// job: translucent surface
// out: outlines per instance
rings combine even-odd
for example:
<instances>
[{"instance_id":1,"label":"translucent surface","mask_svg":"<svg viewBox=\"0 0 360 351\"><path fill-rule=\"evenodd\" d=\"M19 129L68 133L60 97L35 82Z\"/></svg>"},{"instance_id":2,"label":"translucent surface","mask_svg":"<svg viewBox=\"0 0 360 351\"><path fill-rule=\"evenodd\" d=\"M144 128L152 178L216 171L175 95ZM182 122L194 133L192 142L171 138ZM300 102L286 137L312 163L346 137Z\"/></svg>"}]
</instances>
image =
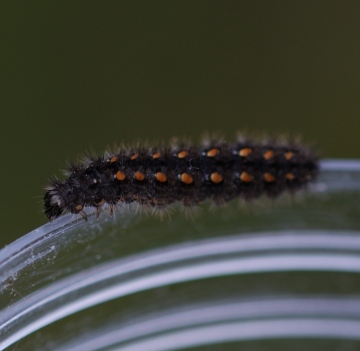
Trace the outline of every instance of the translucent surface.
<instances>
[{"instance_id":1,"label":"translucent surface","mask_svg":"<svg viewBox=\"0 0 360 351\"><path fill-rule=\"evenodd\" d=\"M290 349L294 346L322 350L333 349L335 342L344 347L360 348L360 201L360 161L322 161L320 179L306 193L295 198L285 197L275 201L263 199L252 204L234 204L216 209L203 207L193 221L177 210L170 220L163 221L130 213L117 214L115 219L104 215L97 221L92 214L88 222L67 215L28 234L0 251L0 349L29 350L123 350L236 349L241 345L253 350L262 349L264 342L269 350Z\"/></svg>"}]
</instances>

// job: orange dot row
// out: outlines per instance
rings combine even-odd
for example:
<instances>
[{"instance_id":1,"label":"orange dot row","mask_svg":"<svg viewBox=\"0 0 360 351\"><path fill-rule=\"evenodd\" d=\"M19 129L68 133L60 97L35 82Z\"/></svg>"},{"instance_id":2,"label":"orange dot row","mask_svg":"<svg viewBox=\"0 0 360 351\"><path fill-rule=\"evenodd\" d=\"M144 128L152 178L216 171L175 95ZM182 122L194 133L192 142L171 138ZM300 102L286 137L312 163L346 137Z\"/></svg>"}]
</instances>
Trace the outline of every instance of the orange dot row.
<instances>
[{"instance_id":1,"label":"orange dot row","mask_svg":"<svg viewBox=\"0 0 360 351\"><path fill-rule=\"evenodd\" d=\"M250 148L243 148L239 150L238 154L242 157L246 157L252 153L254 151ZM263 153L263 157L267 160L269 160L274 157L275 153L273 150L268 150ZM295 153L291 151L289 151L284 154L286 160L290 160L294 157Z\"/></svg>"},{"instance_id":2,"label":"orange dot row","mask_svg":"<svg viewBox=\"0 0 360 351\"><path fill-rule=\"evenodd\" d=\"M210 176L211 181L216 184L221 183L224 179L222 175L217 172L213 172ZM190 174L186 173L182 173L179 178L183 183L188 184L193 184L193 178ZM249 173L244 171L239 176L240 180L246 183L252 182L254 177ZM160 182L163 183L167 181L167 175L161 172L157 172L155 175L155 179ZM266 182L270 183L275 182L276 179L275 176L270 173L264 173L263 178ZM139 171L134 172L134 179L138 181L142 181L145 179L145 175ZM115 174L115 178L120 181L126 180L126 176L124 172L119 171ZM294 175L291 173L287 173L285 176L286 179L290 181L294 179Z\"/></svg>"},{"instance_id":3,"label":"orange dot row","mask_svg":"<svg viewBox=\"0 0 360 351\"><path fill-rule=\"evenodd\" d=\"M136 160L137 159L139 155L136 153L130 156L131 161L132 160ZM161 152L157 152L152 155L153 159L159 158L161 154L159 153ZM117 162L118 158L117 156L113 156L110 160L111 163Z\"/></svg>"},{"instance_id":4,"label":"orange dot row","mask_svg":"<svg viewBox=\"0 0 360 351\"><path fill-rule=\"evenodd\" d=\"M183 173L179 175L179 178L183 183L188 184L192 184L194 180L192 176L187 173ZM211 181L216 184L222 182L223 180L223 176L217 172L213 172L210 176ZM155 179L160 182L163 183L167 181L167 175L161 172L157 172L155 175ZM141 172L137 170L134 174L134 179L138 181L142 181L145 179L145 175ZM122 181L126 179L126 177L125 173L121 171L117 171L115 175L115 178L120 181Z\"/></svg>"},{"instance_id":5,"label":"orange dot row","mask_svg":"<svg viewBox=\"0 0 360 351\"><path fill-rule=\"evenodd\" d=\"M246 157L250 155L253 151L252 148L246 147L247 148L243 148L238 151L238 155L242 157ZM220 150L217 148L212 148L206 152L206 156L210 157L214 157L220 153ZM263 157L267 160L269 160L274 157L275 154L273 150L268 150L264 152ZM182 159L188 156L189 152L185 150L180 151L176 154L178 158ZM284 154L286 160L290 160L294 157L295 153L291 151L289 151ZM161 156L160 152L157 152L152 155L152 159L156 159ZM131 155L129 159L133 160L137 159L138 155L136 152L135 154ZM115 162L118 160L118 156L113 156L110 160L111 163Z\"/></svg>"},{"instance_id":6,"label":"orange dot row","mask_svg":"<svg viewBox=\"0 0 360 351\"><path fill-rule=\"evenodd\" d=\"M248 183L252 181L254 177L250 174L249 173L244 171L244 172L241 173L239 177L241 181ZM270 183L275 182L276 179L275 176L270 173L264 173L263 176L263 180L264 178L265 182ZM285 179L290 181L294 179L295 177L292 173L288 173L285 175Z\"/></svg>"},{"instance_id":7,"label":"orange dot row","mask_svg":"<svg viewBox=\"0 0 360 351\"><path fill-rule=\"evenodd\" d=\"M156 180L162 183L167 181L167 177L164 173L160 172L157 172L155 175ZM136 171L134 174L134 179L138 181L143 181L145 178L145 174L139 171ZM125 173L121 171L117 171L115 175L115 178L120 181L122 181L126 179L126 177Z\"/></svg>"}]
</instances>

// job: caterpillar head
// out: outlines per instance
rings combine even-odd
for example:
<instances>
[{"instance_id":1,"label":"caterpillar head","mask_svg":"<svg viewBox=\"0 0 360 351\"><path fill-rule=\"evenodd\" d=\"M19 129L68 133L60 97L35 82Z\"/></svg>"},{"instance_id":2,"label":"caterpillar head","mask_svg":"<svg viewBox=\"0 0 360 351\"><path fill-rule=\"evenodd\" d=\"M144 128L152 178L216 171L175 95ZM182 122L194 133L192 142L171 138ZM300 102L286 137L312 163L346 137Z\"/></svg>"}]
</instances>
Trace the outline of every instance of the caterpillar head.
<instances>
[{"instance_id":1,"label":"caterpillar head","mask_svg":"<svg viewBox=\"0 0 360 351\"><path fill-rule=\"evenodd\" d=\"M69 182L63 182L55 180L52 185L46 188L46 192L44 196L44 210L45 214L51 221L57 218L62 214L70 212L75 214L81 212L84 207L78 203L74 190L72 186Z\"/></svg>"},{"instance_id":2,"label":"caterpillar head","mask_svg":"<svg viewBox=\"0 0 360 351\"><path fill-rule=\"evenodd\" d=\"M59 194L56 188L57 187L50 186L52 187L46 188L48 189L44 196L44 212L48 219L53 220L57 218L66 211L65 207L64 206L64 202L62 198Z\"/></svg>"}]
</instances>

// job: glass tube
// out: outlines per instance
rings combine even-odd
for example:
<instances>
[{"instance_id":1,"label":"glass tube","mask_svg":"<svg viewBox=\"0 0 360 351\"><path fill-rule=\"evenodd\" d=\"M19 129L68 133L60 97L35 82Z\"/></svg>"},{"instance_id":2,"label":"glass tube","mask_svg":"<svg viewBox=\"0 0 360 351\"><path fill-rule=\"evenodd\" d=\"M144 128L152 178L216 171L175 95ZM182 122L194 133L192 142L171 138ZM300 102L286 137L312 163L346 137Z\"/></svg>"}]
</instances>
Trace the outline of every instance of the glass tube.
<instances>
[{"instance_id":1,"label":"glass tube","mask_svg":"<svg viewBox=\"0 0 360 351\"><path fill-rule=\"evenodd\" d=\"M72 215L66 215L31 232L0 251L0 349L33 350L211 350L261 349L266 343L268 349L315 348L319 350L334 350L334 344L354 349L360 348L360 240L359 229L360 161L326 160L321 163L321 174L317 182L306 192L293 197L285 196L277 200L261 199L249 204L234 202L221 208L205 205L191 218L175 209L170 219L160 220L150 216L140 215L131 210L110 217L103 213L98 221L90 210L88 223Z\"/></svg>"}]
</instances>

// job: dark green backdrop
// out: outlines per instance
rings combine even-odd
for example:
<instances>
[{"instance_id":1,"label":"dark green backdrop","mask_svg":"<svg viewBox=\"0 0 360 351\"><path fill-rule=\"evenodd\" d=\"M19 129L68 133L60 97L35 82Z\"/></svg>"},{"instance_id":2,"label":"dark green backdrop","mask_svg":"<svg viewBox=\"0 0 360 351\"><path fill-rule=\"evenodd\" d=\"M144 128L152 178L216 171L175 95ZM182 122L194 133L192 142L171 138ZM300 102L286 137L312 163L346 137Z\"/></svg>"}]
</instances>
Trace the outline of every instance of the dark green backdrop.
<instances>
[{"instance_id":1,"label":"dark green backdrop","mask_svg":"<svg viewBox=\"0 0 360 351\"><path fill-rule=\"evenodd\" d=\"M236 130L244 129L261 132L301 134L308 140L317 142L324 157L359 157L360 97L360 1L126 1L38 1L1 1L0 6L0 37L1 203L0 247L46 222L41 210L42 187L47 184L47 178L66 166L67 161L90 149L100 152L115 142L134 142L139 139L165 140L174 135L185 135L198 139L204 131L221 131L227 137L233 137Z\"/></svg>"}]
</instances>

